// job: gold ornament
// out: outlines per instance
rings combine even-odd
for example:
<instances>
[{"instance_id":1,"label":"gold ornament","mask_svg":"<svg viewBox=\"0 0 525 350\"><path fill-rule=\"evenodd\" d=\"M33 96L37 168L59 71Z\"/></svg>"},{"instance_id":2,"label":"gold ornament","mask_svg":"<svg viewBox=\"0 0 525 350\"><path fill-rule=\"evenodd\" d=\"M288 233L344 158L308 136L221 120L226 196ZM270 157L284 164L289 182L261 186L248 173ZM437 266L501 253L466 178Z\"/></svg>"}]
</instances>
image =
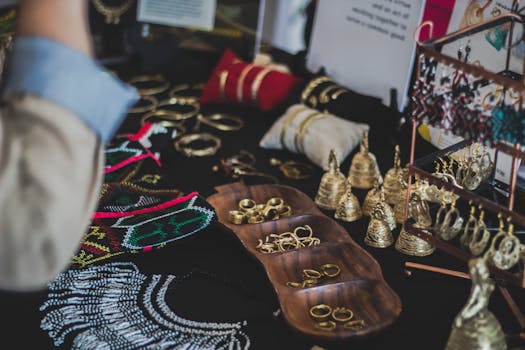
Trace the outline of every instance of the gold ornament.
<instances>
[{"instance_id":1,"label":"gold ornament","mask_svg":"<svg viewBox=\"0 0 525 350\"><path fill-rule=\"evenodd\" d=\"M395 145L394 167L388 170L386 174L384 179L383 186L385 192L385 196L387 203L392 204L396 204L399 195L401 191L402 191L407 180L407 176L408 172L400 166L400 150L399 145Z\"/></svg>"},{"instance_id":2,"label":"gold ornament","mask_svg":"<svg viewBox=\"0 0 525 350\"><path fill-rule=\"evenodd\" d=\"M426 256L431 254L435 251L435 247L426 241L418 237L407 232L403 226L401 230L400 234L396 242L395 247L398 251L406 255L417 256ZM430 235L428 231L423 232Z\"/></svg>"},{"instance_id":3,"label":"gold ornament","mask_svg":"<svg viewBox=\"0 0 525 350\"><path fill-rule=\"evenodd\" d=\"M380 201L380 193L378 180L374 182L374 187L370 190L368 192L364 200L362 208L363 214L363 215L367 216L371 216L373 208L375 207L376 203Z\"/></svg>"},{"instance_id":4,"label":"gold ornament","mask_svg":"<svg viewBox=\"0 0 525 350\"><path fill-rule=\"evenodd\" d=\"M369 189L373 187L375 181L381 184L383 180L378 167L375 155L369 152L368 131L365 131L361 143L359 152L353 157L349 171L349 176L355 188L364 189Z\"/></svg>"},{"instance_id":5,"label":"gold ornament","mask_svg":"<svg viewBox=\"0 0 525 350\"><path fill-rule=\"evenodd\" d=\"M421 199L419 193L415 192L411 194L409 207L409 211L408 216L414 220L415 222L414 226L420 228L426 228L432 226L432 219L430 215L430 211L429 206L427 202Z\"/></svg>"},{"instance_id":6,"label":"gold ornament","mask_svg":"<svg viewBox=\"0 0 525 350\"><path fill-rule=\"evenodd\" d=\"M315 203L320 207L329 210L334 210L336 209L345 190L345 184L346 180L344 175L341 172L339 168L339 164L334 150L332 149L329 155L329 169L322 177L315 200Z\"/></svg>"},{"instance_id":7,"label":"gold ornament","mask_svg":"<svg viewBox=\"0 0 525 350\"><path fill-rule=\"evenodd\" d=\"M362 217L362 211L359 202L358 198L352 193L352 184L349 178L346 184L346 189L344 194L340 200L334 216L337 219L343 220L349 222L356 221Z\"/></svg>"},{"instance_id":8,"label":"gold ornament","mask_svg":"<svg viewBox=\"0 0 525 350\"><path fill-rule=\"evenodd\" d=\"M370 222L368 226L365 238L364 243L370 246L378 248L384 248L388 247L394 243L394 239L391 232L390 228L386 220L381 203L377 203L373 210Z\"/></svg>"},{"instance_id":9,"label":"gold ornament","mask_svg":"<svg viewBox=\"0 0 525 350\"><path fill-rule=\"evenodd\" d=\"M504 333L499 322L493 314L488 309L489 298L495 288L489 277L490 274L485 259L477 258L469 261L469 269L472 281L472 285L469 297L467 303L456 317L453 324L451 333L446 345L445 350L481 349L502 350L507 349Z\"/></svg>"},{"instance_id":10,"label":"gold ornament","mask_svg":"<svg viewBox=\"0 0 525 350\"><path fill-rule=\"evenodd\" d=\"M134 0L127 0L123 1L120 5L115 6L111 6L104 3L103 0L91 0L96 10L101 14L105 16L106 23L111 24L120 24L120 17L130 9L134 3Z\"/></svg>"},{"instance_id":11,"label":"gold ornament","mask_svg":"<svg viewBox=\"0 0 525 350\"><path fill-rule=\"evenodd\" d=\"M380 191L380 199L379 201L381 205L384 215L386 221L389 225L390 229L393 230L395 229L397 225L395 219L395 214L393 209L387 202L386 204L383 188L381 188Z\"/></svg>"}]
</instances>

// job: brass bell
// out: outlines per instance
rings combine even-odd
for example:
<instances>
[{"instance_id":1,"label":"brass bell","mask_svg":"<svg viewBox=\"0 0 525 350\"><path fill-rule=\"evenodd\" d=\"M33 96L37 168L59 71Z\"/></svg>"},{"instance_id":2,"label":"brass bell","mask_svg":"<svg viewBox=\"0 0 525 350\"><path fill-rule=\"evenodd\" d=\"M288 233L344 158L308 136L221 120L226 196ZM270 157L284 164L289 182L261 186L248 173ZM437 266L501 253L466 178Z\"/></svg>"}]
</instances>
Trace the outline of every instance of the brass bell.
<instances>
[{"instance_id":1,"label":"brass bell","mask_svg":"<svg viewBox=\"0 0 525 350\"><path fill-rule=\"evenodd\" d=\"M494 285L490 278L490 274L484 258L469 260L469 271L471 276L472 284L469 297L464 307L456 317L453 324L451 333L444 350L482 349L501 350L507 349L506 338L499 321L488 308L489 299L494 289Z\"/></svg>"},{"instance_id":2,"label":"brass bell","mask_svg":"<svg viewBox=\"0 0 525 350\"><path fill-rule=\"evenodd\" d=\"M362 211L359 202L358 198L352 193L352 185L350 179L348 179L346 185L346 189L343 195L340 200L334 216L337 219L343 220L348 222L352 222L357 220L362 217Z\"/></svg>"},{"instance_id":3,"label":"brass bell","mask_svg":"<svg viewBox=\"0 0 525 350\"><path fill-rule=\"evenodd\" d=\"M376 203L380 201L380 193L378 180L374 182L374 187L370 190L368 192L366 196L365 197L362 208L363 215L367 216L371 216L373 208L374 208Z\"/></svg>"},{"instance_id":4,"label":"brass bell","mask_svg":"<svg viewBox=\"0 0 525 350\"><path fill-rule=\"evenodd\" d=\"M399 235L396 241L395 248L400 252L406 255L417 256L421 257L430 255L435 251L435 247L426 241L414 235L407 232L403 226ZM430 235L428 231L423 232Z\"/></svg>"},{"instance_id":5,"label":"brass bell","mask_svg":"<svg viewBox=\"0 0 525 350\"><path fill-rule=\"evenodd\" d=\"M387 224L386 220L381 203L377 203L373 210L364 241L364 243L370 246L378 248L384 248L388 247L394 243L394 239L388 223Z\"/></svg>"},{"instance_id":6,"label":"brass bell","mask_svg":"<svg viewBox=\"0 0 525 350\"><path fill-rule=\"evenodd\" d=\"M385 192L385 196L387 203L394 205L397 201L398 195L402 191L407 179L408 170L400 167L400 149L398 145L396 145L395 148L394 163L394 167L388 170L386 174L384 179L383 186Z\"/></svg>"},{"instance_id":7,"label":"brass bell","mask_svg":"<svg viewBox=\"0 0 525 350\"><path fill-rule=\"evenodd\" d=\"M386 222L388 223L391 230L394 230L396 227L395 214L393 209L387 202L386 204L383 188L381 188L380 191L380 199L379 201L381 205L385 218Z\"/></svg>"},{"instance_id":8,"label":"brass bell","mask_svg":"<svg viewBox=\"0 0 525 350\"><path fill-rule=\"evenodd\" d=\"M329 169L322 177L315 200L315 203L321 208L329 210L335 210L337 207L341 198L345 191L346 181L345 177L341 172L339 168L339 164L334 150L332 149L329 155Z\"/></svg>"},{"instance_id":9,"label":"brass bell","mask_svg":"<svg viewBox=\"0 0 525 350\"><path fill-rule=\"evenodd\" d=\"M349 176L354 187L360 189L369 189L373 187L375 180L380 184L382 183L382 178L376 159L375 155L369 152L368 131L365 131L360 146L360 151L353 157L349 171Z\"/></svg>"}]
</instances>

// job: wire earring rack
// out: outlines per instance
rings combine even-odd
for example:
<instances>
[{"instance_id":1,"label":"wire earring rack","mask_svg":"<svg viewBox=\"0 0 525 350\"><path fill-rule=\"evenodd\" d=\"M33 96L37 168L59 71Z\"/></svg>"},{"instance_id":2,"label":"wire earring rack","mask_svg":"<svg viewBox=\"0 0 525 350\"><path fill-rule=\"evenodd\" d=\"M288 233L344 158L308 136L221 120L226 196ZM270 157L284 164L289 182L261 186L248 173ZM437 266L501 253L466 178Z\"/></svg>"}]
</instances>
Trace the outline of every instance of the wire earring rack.
<instances>
[{"instance_id":1,"label":"wire earring rack","mask_svg":"<svg viewBox=\"0 0 525 350\"><path fill-rule=\"evenodd\" d=\"M424 229L413 224L408 218L409 202L413 188L413 179L423 179L436 186L457 195L460 200L469 202L476 206L482 205L483 209L494 214L500 213L505 217L509 218L513 223L525 228L525 216L515 211L516 190L518 169L520 160L525 160L525 153L520 142L512 144L501 142L494 142L493 146L497 152L508 154L512 157L512 163L507 204L503 205L472 191L459 187L436 176L423 168L423 164L444 154L464 147L470 143L478 140L476 135L469 141L462 142L447 149L417 160L415 158L416 134L419 123L413 112L412 118L411 144L408 168L409 175L405 211L405 217L404 228L406 232L426 241L447 254L466 262L476 257L469 252L460 248L456 244L439 238L430 233L432 229ZM506 91L512 90L519 95L519 111L522 112L523 102L525 95L525 74L522 74L521 80L515 80L506 74L491 72L481 67L447 56L439 51L444 45L503 24L511 24L511 33L509 39L509 53L513 27L517 24L522 25L522 34L525 30L523 18L515 13L507 13L462 29L450 34L423 42L418 42L417 53L418 61L416 75L416 82L422 77L422 63L424 59L429 59L475 78L499 85ZM512 272L500 269L490 263L488 266L512 312L520 324L522 331L525 330L525 318L510 295L505 287L511 284L525 289L525 275L523 267L523 254L520 258L518 272ZM508 53L504 73L508 70ZM429 25L425 22L416 32L417 36L422 26ZM525 73L525 60L523 65ZM524 120L524 114L520 114Z\"/></svg>"}]
</instances>

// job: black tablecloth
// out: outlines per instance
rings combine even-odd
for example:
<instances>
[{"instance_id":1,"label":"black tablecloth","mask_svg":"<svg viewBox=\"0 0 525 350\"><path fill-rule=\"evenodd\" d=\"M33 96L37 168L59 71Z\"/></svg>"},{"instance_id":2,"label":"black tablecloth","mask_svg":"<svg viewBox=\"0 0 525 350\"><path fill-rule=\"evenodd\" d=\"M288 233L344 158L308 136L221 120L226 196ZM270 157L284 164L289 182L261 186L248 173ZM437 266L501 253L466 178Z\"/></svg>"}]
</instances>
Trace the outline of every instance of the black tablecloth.
<instances>
[{"instance_id":1,"label":"black tablecloth","mask_svg":"<svg viewBox=\"0 0 525 350\"><path fill-rule=\"evenodd\" d=\"M277 312L279 307L277 299L261 265L246 252L233 234L213 226L193 236L175 242L162 249L143 254L125 255L112 261L132 261L144 273L184 275L193 271L193 275L170 290L169 303L180 316L199 321L247 321L246 332L251 341L251 349L310 349L314 344L331 349L442 349L447 341L453 320L466 301L470 290L470 281L429 272L416 271L408 278L404 271L404 262L409 261L466 271L466 264L438 251L429 257L419 258L402 255L392 247L385 249L371 248L363 244L368 218L352 223L339 222L353 239L376 258L381 266L386 281L399 296L402 302L402 314L389 329L373 338L339 344L322 344L294 333ZM185 158L170 146L162 153L163 173L169 183L186 192L196 190L205 196L213 195L215 186L236 181L211 170L221 157L233 155L243 148L256 156L256 168L276 176L282 184L294 186L314 199L323 171L317 167L310 179L297 181L285 179L274 166L269 164L269 158L306 161L304 157L284 151L272 151L261 149L258 145L259 140L286 107L266 114L249 107L221 106L205 106L204 112L227 112L243 118L247 124L242 130L234 132L220 132L203 125L200 130L211 132L221 137L223 146L216 156L203 158ZM51 338L39 327L42 314L38 309L46 299L47 290L31 293L0 293L0 312L3 349L41 349L54 348ZM407 130L398 131L382 127L382 122L372 125L370 136L370 148L377 158L380 169L384 173L392 166L395 143L401 144L403 163L408 160L409 146L409 134ZM179 62L165 68L164 73L175 83L204 81L215 63L214 58L197 54L179 58ZM491 299L490 307L508 334L519 332L519 326L497 289ZM120 131L135 130L138 124L138 118L128 117ZM384 115L373 117L379 121L394 117L393 112L383 107ZM341 165L342 171L347 174L354 151ZM510 290L519 302L524 291L512 286ZM430 147L419 139L418 154L424 154ZM354 190L362 202L367 191ZM127 68L123 71L125 77L137 72ZM288 103L296 103L299 94L294 94ZM399 228L393 232L396 239L399 232ZM330 217L334 213L324 211ZM63 348L71 346L67 341Z\"/></svg>"}]
</instances>

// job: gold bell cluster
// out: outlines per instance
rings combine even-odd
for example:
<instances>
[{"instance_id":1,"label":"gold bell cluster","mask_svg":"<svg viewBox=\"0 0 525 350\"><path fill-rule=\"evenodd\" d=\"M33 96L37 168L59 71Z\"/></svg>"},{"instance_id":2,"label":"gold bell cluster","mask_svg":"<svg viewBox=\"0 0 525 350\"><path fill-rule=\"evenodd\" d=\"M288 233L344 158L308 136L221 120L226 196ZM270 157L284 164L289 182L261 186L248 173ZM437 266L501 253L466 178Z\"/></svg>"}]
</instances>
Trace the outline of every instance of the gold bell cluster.
<instances>
[{"instance_id":1,"label":"gold bell cluster","mask_svg":"<svg viewBox=\"0 0 525 350\"><path fill-rule=\"evenodd\" d=\"M353 187L360 189L369 189L373 187L375 182L382 183L382 177L374 154L369 151L368 131L365 131L360 146L360 151L353 157L348 175L352 183Z\"/></svg>"}]
</instances>

